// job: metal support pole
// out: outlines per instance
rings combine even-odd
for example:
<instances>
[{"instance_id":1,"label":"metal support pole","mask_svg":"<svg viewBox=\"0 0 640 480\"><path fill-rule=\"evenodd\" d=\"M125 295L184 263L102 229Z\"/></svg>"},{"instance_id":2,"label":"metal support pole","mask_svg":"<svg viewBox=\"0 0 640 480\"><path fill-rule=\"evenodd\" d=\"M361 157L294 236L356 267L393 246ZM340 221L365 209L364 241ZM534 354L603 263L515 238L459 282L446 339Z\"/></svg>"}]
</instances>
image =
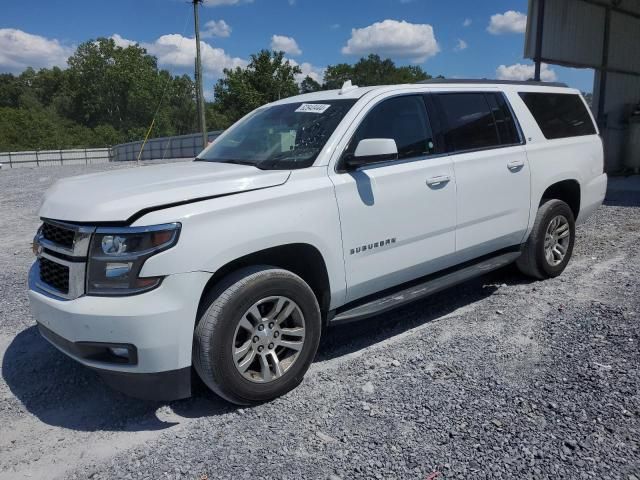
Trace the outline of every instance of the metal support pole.
<instances>
[{"instance_id":1,"label":"metal support pole","mask_svg":"<svg viewBox=\"0 0 640 480\"><path fill-rule=\"evenodd\" d=\"M601 65L599 83L598 97L597 114L597 121L600 129L604 129L606 126L606 115L604 111L606 98L606 93L608 69L608 55L610 39L611 8L606 8L605 13L605 20L603 36L603 48Z\"/></svg>"},{"instance_id":2,"label":"metal support pole","mask_svg":"<svg viewBox=\"0 0 640 480\"><path fill-rule=\"evenodd\" d=\"M10 168L13 168L12 163L12 155L10 151L8 152L9 158L9 162Z\"/></svg>"},{"instance_id":3,"label":"metal support pole","mask_svg":"<svg viewBox=\"0 0 640 480\"><path fill-rule=\"evenodd\" d=\"M36 161L38 167L39 165L39 155L37 150L35 151L36 155Z\"/></svg>"},{"instance_id":4,"label":"metal support pole","mask_svg":"<svg viewBox=\"0 0 640 480\"><path fill-rule=\"evenodd\" d=\"M202 148L204 149L207 145L207 134L205 114L205 108L203 84L201 59L200 44L199 19L199 4L204 0L193 0L194 14L194 22L196 46L196 86L198 105L199 121L202 134Z\"/></svg>"},{"instance_id":5,"label":"metal support pole","mask_svg":"<svg viewBox=\"0 0 640 480\"><path fill-rule=\"evenodd\" d=\"M545 0L538 0L536 31L535 58L534 56L535 63L534 80L539 82L541 78L542 48L544 21Z\"/></svg>"}]
</instances>

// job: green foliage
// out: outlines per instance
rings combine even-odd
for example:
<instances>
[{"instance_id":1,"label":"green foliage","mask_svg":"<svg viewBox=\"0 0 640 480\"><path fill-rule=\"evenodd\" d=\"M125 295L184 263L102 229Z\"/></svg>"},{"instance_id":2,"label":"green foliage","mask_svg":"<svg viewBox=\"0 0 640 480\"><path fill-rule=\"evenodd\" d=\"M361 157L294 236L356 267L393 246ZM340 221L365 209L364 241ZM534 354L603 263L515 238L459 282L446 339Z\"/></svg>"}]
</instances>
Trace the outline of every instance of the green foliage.
<instances>
[{"instance_id":1,"label":"green foliage","mask_svg":"<svg viewBox=\"0 0 640 480\"><path fill-rule=\"evenodd\" d=\"M197 124L194 82L186 75L173 77L168 71L158 69L156 59L139 46L118 47L112 39L101 38L82 43L68 60L69 69L52 68L36 71L29 68L19 75L0 74L0 107L12 109L3 111L3 130L0 134L0 151L42 148L100 147L143 138L162 99L162 103L157 115L151 136L159 136L192 133L197 129ZM28 130L24 135L20 135L19 125ZM9 124L9 118L17 123Z\"/></svg>"},{"instance_id":2,"label":"green foliage","mask_svg":"<svg viewBox=\"0 0 640 480\"><path fill-rule=\"evenodd\" d=\"M371 54L366 58L361 58L356 64L352 65L343 63L327 67L324 80L324 89L336 89L341 88L342 84L347 80L351 80L354 85L363 86L383 85L412 83L433 78L418 66L405 66L397 67L393 61L389 59L382 60L378 55Z\"/></svg>"},{"instance_id":3,"label":"green foliage","mask_svg":"<svg viewBox=\"0 0 640 480\"><path fill-rule=\"evenodd\" d=\"M95 137L91 129L81 126L59 116L54 111L47 109L19 109L8 107L0 107L0 144L2 150L58 149L62 148L83 147L94 142Z\"/></svg>"},{"instance_id":4,"label":"green foliage","mask_svg":"<svg viewBox=\"0 0 640 480\"><path fill-rule=\"evenodd\" d=\"M157 60L138 45L120 47L111 39L99 38L80 44L69 60L67 69L53 68L36 71L30 67L18 75L0 74L0 151L105 146L144 138L155 115L151 137L187 134L198 130L195 83L188 75L176 76L158 68ZM215 100L206 104L206 121L209 130L224 129L252 110L262 105L300 93L339 88L347 79L360 86L416 82L431 77L418 66L397 66L390 60L372 54L353 65L343 63L329 66L322 85L307 75L298 86L301 69L286 59L283 52L264 50L250 56L250 62L245 68L225 69L223 77L214 85Z\"/></svg>"},{"instance_id":5,"label":"green foliage","mask_svg":"<svg viewBox=\"0 0 640 480\"><path fill-rule=\"evenodd\" d=\"M321 90L323 86L315 80L309 76L306 76L304 80L300 83L300 93L309 93Z\"/></svg>"},{"instance_id":6,"label":"green foliage","mask_svg":"<svg viewBox=\"0 0 640 480\"><path fill-rule=\"evenodd\" d=\"M225 69L223 78L218 81L214 88L215 100L214 107L217 112L224 115L229 121L234 122L256 108L267 103L298 94L299 90L294 77L302 72L297 65L293 65L284 58L284 53L264 50L251 55L251 60L246 68Z\"/></svg>"},{"instance_id":7,"label":"green foliage","mask_svg":"<svg viewBox=\"0 0 640 480\"><path fill-rule=\"evenodd\" d=\"M218 109L214 103L207 103L205 107L205 113L207 129L210 131L217 130L222 130L228 128L233 122L224 114L218 111Z\"/></svg>"}]
</instances>

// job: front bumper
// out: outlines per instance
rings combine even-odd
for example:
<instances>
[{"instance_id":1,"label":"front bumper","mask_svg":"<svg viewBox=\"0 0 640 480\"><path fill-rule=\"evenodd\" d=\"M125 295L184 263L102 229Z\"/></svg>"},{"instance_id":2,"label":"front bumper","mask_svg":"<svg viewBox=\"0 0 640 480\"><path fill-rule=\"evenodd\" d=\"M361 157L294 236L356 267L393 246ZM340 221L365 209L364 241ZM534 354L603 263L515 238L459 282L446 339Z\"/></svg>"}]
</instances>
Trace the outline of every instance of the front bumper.
<instances>
[{"instance_id":1,"label":"front bumper","mask_svg":"<svg viewBox=\"0 0 640 480\"><path fill-rule=\"evenodd\" d=\"M165 278L161 286L154 290L140 295L121 297L101 297L85 296L72 300L62 300L38 288L36 281L37 268L34 263L29 276L29 298L32 312L44 337L58 349L75 360L99 372L111 386L134 396L162 400L182 398L190 395L189 388L193 334L200 297L211 274L204 272L196 272L172 275ZM128 360L124 361L108 354L108 347L128 348L130 352Z\"/></svg>"}]
</instances>

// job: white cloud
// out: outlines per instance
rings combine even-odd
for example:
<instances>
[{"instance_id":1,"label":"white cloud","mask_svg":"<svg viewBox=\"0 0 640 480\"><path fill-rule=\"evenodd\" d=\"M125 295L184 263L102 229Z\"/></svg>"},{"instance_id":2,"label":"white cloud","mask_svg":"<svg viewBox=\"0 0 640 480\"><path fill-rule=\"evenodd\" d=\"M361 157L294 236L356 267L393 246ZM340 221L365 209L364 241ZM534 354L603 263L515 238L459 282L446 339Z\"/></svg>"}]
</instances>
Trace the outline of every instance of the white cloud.
<instances>
[{"instance_id":1,"label":"white cloud","mask_svg":"<svg viewBox=\"0 0 640 480\"><path fill-rule=\"evenodd\" d=\"M472 19L470 18L466 18L463 22L463 27L469 27L472 23Z\"/></svg>"},{"instance_id":2,"label":"white cloud","mask_svg":"<svg viewBox=\"0 0 640 480\"><path fill-rule=\"evenodd\" d=\"M277 51L281 51L287 54L292 55L300 55L302 52L294 38L280 35L273 35L271 41L271 49Z\"/></svg>"},{"instance_id":3,"label":"white cloud","mask_svg":"<svg viewBox=\"0 0 640 480\"><path fill-rule=\"evenodd\" d=\"M9 28L0 28L0 71L17 73L22 71L27 67L40 68L57 66L65 67L67 58L74 52L73 46L65 45L56 39L50 39L37 35L30 34L21 30Z\"/></svg>"},{"instance_id":4,"label":"white cloud","mask_svg":"<svg viewBox=\"0 0 640 480\"><path fill-rule=\"evenodd\" d=\"M315 66L307 62L299 63L292 59L287 58L291 65L295 66L299 66L302 71L301 74L296 75L296 79L297 83L300 83L308 76L319 83L322 83L324 76L325 68Z\"/></svg>"},{"instance_id":5,"label":"white cloud","mask_svg":"<svg viewBox=\"0 0 640 480\"><path fill-rule=\"evenodd\" d=\"M377 22L371 25L360 29L354 28L351 33L351 37L342 49L342 54L359 55L372 53L399 58L409 58L415 63L422 63L438 53L440 49L435 37L433 27L428 24L414 24L406 22L387 19L381 22Z\"/></svg>"},{"instance_id":6,"label":"white cloud","mask_svg":"<svg viewBox=\"0 0 640 480\"><path fill-rule=\"evenodd\" d=\"M530 65L518 63L510 66L500 65L496 70L496 75L499 80L514 80L525 81L533 78L535 69L534 65ZM548 65L543 63L541 66L541 81L557 81L557 74Z\"/></svg>"},{"instance_id":7,"label":"white cloud","mask_svg":"<svg viewBox=\"0 0 640 480\"><path fill-rule=\"evenodd\" d=\"M520 12L509 10L502 14L496 14L491 17L489 26L487 27L487 31L492 34L497 35L509 33L524 33L526 29L527 17L526 15Z\"/></svg>"},{"instance_id":8,"label":"white cloud","mask_svg":"<svg viewBox=\"0 0 640 480\"><path fill-rule=\"evenodd\" d=\"M204 6L209 7L213 7L229 5L237 5L249 3L253 3L253 0L204 0L203 2Z\"/></svg>"},{"instance_id":9,"label":"white cloud","mask_svg":"<svg viewBox=\"0 0 640 480\"><path fill-rule=\"evenodd\" d=\"M221 37L229 37L233 29L223 20L209 20L204 26L202 33L202 38Z\"/></svg>"},{"instance_id":10,"label":"white cloud","mask_svg":"<svg viewBox=\"0 0 640 480\"><path fill-rule=\"evenodd\" d=\"M331 25L330 26L329 28L333 30L339 29L342 26L339 23L335 23Z\"/></svg>"},{"instance_id":11,"label":"white cloud","mask_svg":"<svg viewBox=\"0 0 640 480\"><path fill-rule=\"evenodd\" d=\"M160 37L154 42L150 44L143 44L148 52L158 57L159 64L184 69L188 71L193 71L196 51L196 43L194 38L183 37L181 34L168 34ZM238 66L247 66L246 60L228 55L223 49L214 47L207 43L201 41L201 50L203 70L207 73L214 75L221 75L224 68L234 68Z\"/></svg>"},{"instance_id":12,"label":"white cloud","mask_svg":"<svg viewBox=\"0 0 640 480\"><path fill-rule=\"evenodd\" d=\"M158 64L163 67L192 73L194 69L196 50L195 38L185 37L180 34L168 34L160 37L153 42L138 42L140 46L146 49L149 54L155 55L158 59ZM217 77L221 75L224 68L234 68L238 66L244 67L248 64L246 60L228 55L223 49L214 47L201 40L202 67L205 74ZM111 38L123 46L134 44L137 42L126 39L115 33Z\"/></svg>"},{"instance_id":13,"label":"white cloud","mask_svg":"<svg viewBox=\"0 0 640 480\"><path fill-rule=\"evenodd\" d=\"M467 42L461 39L458 39L456 45L453 50L458 52L464 50L468 48L468 46Z\"/></svg>"},{"instance_id":14,"label":"white cloud","mask_svg":"<svg viewBox=\"0 0 640 480\"><path fill-rule=\"evenodd\" d=\"M123 38L121 35L117 34L113 34L110 38L114 40L116 46L120 47L125 48L136 45L138 42L137 42Z\"/></svg>"}]
</instances>

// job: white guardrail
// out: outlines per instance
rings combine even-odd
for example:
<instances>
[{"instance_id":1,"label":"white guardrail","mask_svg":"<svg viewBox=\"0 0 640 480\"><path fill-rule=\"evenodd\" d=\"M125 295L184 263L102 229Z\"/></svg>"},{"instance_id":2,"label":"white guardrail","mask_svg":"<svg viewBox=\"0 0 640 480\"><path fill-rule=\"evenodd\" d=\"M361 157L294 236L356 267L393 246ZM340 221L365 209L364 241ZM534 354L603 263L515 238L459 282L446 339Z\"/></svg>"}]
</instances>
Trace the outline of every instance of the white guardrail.
<instances>
[{"instance_id":1,"label":"white guardrail","mask_svg":"<svg viewBox=\"0 0 640 480\"><path fill-rule=\"evenodd\" d=\"M0 152L0 164L5 168L70 165L92 164L105 163L111 161L111 154L109 148L99 148L95 149L80 149L58 150L25 151L19 152Z\"/></svg>"},{"instance_id":2,"label":"white guardrail","mask_svg":"<svg viewBox=\"0 0 640 480\"><path fill-rule=\"evenodd\" d=\"M0 162L1 168L10 168L69 165L88 165L120 161L136 161L140 155L140 160L149 160L193 158L202 150L202 137L200 133L180 136L156 138L148 140L141 154L142 141L137 141L106 148L71 149L63 150L41 150L14 152L0 152ZM213 131L208 134L209 142L215 139L222 131Z\"/></svg>"}]
</instances>

